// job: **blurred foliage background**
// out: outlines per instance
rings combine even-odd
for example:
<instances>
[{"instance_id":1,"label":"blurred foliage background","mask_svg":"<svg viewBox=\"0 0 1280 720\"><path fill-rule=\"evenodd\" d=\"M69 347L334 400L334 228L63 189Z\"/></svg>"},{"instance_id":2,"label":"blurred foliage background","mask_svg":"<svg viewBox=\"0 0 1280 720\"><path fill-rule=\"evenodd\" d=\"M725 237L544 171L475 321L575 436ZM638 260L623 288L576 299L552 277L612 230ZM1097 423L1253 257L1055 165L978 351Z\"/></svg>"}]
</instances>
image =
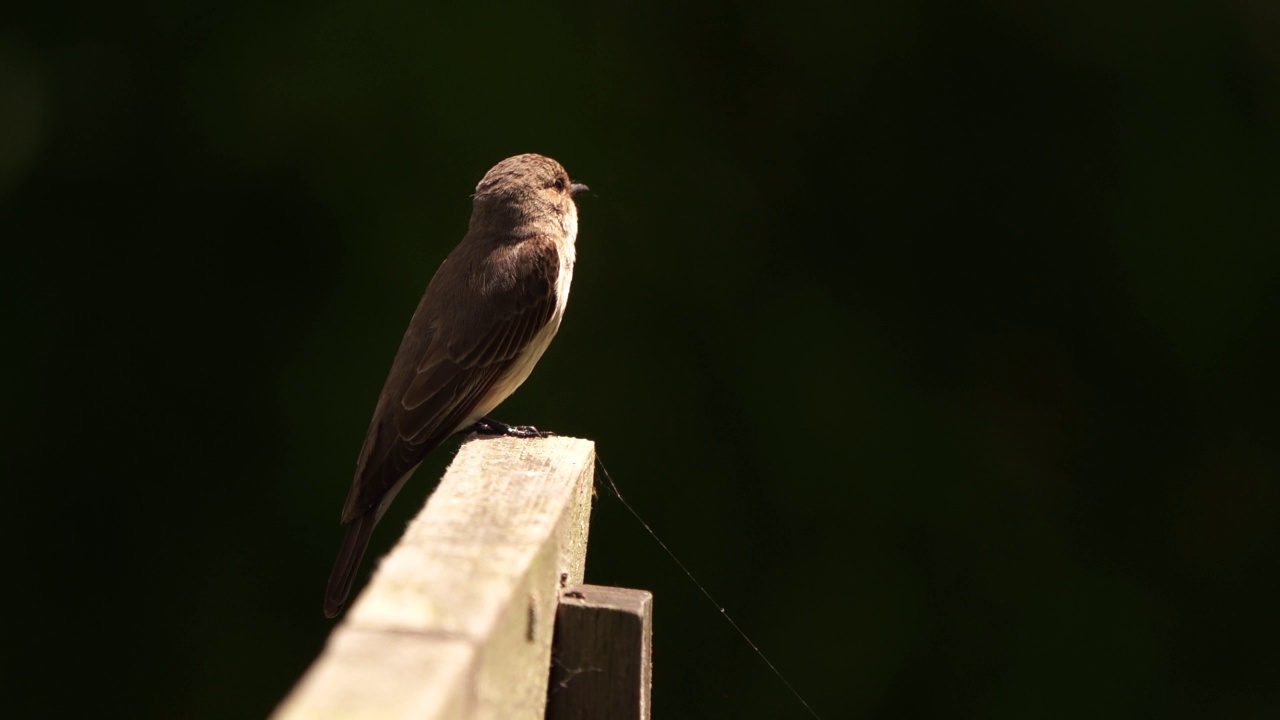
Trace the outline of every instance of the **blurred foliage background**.
<instances>
[{"instance_id":1,"label":"blurred foliage background","mask_svg":"<svg viewBox=\"0 0 1280 720\"><path fill-rule=\"evenodd\" d=\"M0 273L5 340L1 458L6 495L5 716L263 717L320 651L330 627L319 610L357 452L395 347L428 278L466 228L473 185L501 157L531 151L552 155L594 190L583 202L574 296L558 341L498 417L592 439L623 492L824 718L1273 717L1280 706L1280 502L1276 366L1280 365L1280 12L1269 1L1073 2L489 3L127 1L115 3L20 3L0 16ZM594 513L587 580L655 591L655 718L800 718L806 713L610 495L603 490ZM373 555L385 553L457 448L452 443L426 462L374 539Z\"/></svg>"}]
</instances>

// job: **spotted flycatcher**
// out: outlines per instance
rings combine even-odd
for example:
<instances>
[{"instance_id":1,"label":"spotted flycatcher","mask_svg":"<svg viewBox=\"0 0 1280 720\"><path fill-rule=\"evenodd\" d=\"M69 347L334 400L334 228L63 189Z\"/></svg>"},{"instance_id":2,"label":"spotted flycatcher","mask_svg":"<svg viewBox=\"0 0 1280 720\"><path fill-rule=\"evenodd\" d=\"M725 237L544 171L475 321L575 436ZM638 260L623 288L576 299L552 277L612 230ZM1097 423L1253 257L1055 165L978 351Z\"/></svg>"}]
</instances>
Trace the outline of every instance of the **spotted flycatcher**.
<instances>
[{"instance_id":1,"label":"spotted flycatcher","mask_svg":"<svg viewBox=\"0 0 1280 720\"><path fill-rule=\"evenodd\" d=\"M407 328L380 396L360 453L355 475L341 516L347 530L328 582L323 612L334 618L345 604L374 527L425 456L448 437L469 429L528 437L544 434L531 427L511 427L485 417L525 381L556 333L567 302L573 270L578 222L574 196L588 189L572 181L560 163L535 153L506 158L491 169L476 187L468 232L433 276Z\"/></svg>"}]
</instances>

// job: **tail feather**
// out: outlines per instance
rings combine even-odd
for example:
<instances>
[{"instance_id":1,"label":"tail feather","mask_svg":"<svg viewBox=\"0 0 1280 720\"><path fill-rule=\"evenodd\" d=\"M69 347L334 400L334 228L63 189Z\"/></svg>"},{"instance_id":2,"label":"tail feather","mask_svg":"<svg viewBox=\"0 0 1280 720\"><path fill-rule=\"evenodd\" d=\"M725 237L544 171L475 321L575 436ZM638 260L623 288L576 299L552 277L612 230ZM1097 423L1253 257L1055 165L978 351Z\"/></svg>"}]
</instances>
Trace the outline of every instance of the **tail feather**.
<instances>
[{"instance_id":1,"label":"tail feather","mask_svg":"<svg viewBox=\"0 0 1280 720\"><path fill-rule=\"evenodd\" d=\"M327 618L334 618L340 613L346 603L376 522L375 512L370 511L353 519L348 525L336 560L329 578L324 605L324 612Z\"/></svg>"}]
</instances>

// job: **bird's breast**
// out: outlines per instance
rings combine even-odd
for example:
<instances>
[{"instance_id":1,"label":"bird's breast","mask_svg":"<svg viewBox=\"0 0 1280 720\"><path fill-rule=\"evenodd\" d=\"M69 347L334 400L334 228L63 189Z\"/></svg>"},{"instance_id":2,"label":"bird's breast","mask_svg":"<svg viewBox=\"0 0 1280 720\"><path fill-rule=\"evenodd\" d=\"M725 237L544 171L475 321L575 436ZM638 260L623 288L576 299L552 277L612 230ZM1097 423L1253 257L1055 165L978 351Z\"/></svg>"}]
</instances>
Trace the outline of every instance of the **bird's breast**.
<instances>
[{"instance_id":1,"label":"bird's breast","mask_svg":"<svg viewBox=\"0 0 1280 720\"><path fill-rule=\"evenodd\" d=\"M556 303L550 319L537 333L504 374L498 378L467 420L460 424L459 429L469 426L479 419L486 416L517 389L529 376L558 331L568 301L575 261L576 216L570 216L565 226L565 240L557 243L559 266L555 284Z\"/></svg>"}]
</instances>

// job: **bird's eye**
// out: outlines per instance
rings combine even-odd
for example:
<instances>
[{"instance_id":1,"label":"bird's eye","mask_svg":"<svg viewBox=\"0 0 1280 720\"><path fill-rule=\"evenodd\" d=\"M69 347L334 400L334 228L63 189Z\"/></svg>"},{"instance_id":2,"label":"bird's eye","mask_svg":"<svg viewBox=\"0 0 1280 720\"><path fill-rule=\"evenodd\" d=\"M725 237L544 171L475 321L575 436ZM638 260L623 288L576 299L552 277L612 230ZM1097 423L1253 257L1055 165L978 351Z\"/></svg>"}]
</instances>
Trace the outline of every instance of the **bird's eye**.
<instances>
[{"instance_id":1,"label":"bird's eye","mask_svg":"<svg viewBox=\"0 0 1280 720\"><path fill-rule=\"evenodd\" d=\"M555 180L553 184L556 189L561 192L565 191L566 185L566 180L562 177L560 177Z\"/></svg>"}]
</instances>

